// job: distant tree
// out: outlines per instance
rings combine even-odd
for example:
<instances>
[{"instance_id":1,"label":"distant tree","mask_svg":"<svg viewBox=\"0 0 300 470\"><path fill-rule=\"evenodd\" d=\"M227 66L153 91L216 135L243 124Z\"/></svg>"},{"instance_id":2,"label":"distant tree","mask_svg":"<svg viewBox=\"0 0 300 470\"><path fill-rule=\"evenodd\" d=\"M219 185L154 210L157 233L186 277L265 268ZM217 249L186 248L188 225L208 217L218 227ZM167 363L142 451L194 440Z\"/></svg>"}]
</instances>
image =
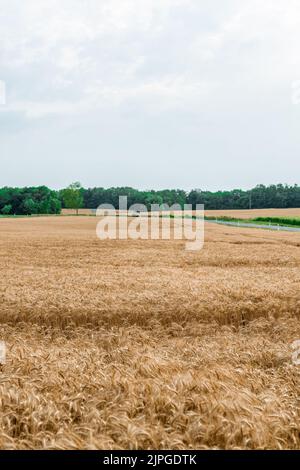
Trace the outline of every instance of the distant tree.
<instances>
[{"instance_id":1,"label":"distant tree","mask_svg":"<svg viewBox=\"0 0 300 470\"><path fill-rule=\"evenodd\" d=\"M218 191L212 192L199 189L194 189L187 193L183 190L178 189L150 190L143 191L130 187L113 187L109 188L97 187L85 189L81 187L80 183L74 183L68 187L58 192L52 190L45 186L17 188L7 187L0 188L0 214L59 214L62 206L76 210L77 215L80 207L96 209L101 203L108 203L118 208L119 196L127 196L128 208L133 204L145 204L149 209L152 204L167 204L171 206L176 203L182 206L186 203L194 205L203 203L206 209L249 209L250 204L253 209L268 208L293 208L300 207L300 186L296 185L290 186L281 184L266 186L261 184L250 190L235 189L231 191Z\"/></svg>"},{"instance_id":2,"label":"distant tree","mask_svg":"<svg viewBox=\"0 0 300 470\"><path fill-rule=\"evenodd\" d=\"M83 193L81 185L79 182L75 182L68 186L66 189L62 190L62 197L64 204L66 208L73 209L75 210L77 215L78 215L79 207L80 209L83 205Z\"/></svg>"},{"instance_id":3,"label":"distant tree","mask_svg":"<svg viewBox=\"0 0 300 470\"><path fill-rule=\"evenodd\" d=\"M2 214L6 215L10 214L12 209L12 205L10 204L8 204L4 206L1 211L2 213Z\"/></svg>"},{"instance_id":4,"label":"distant tree","mask_svg":"<svg viewBox=\"0 0 300 470\"><path fill-rule=\"evenodd\" d=\"M145 200L145 204L149 210L151 209L151 205L155 205L154 204L161 206L164 203L166 203L161 196L155 193L150 192L146 194Z\"/></svg>"},{"instance_id":5,"label":"distant tree","mask_svg":"<svg viewBox=\"0 0 300 470\"><path fill-rule=\"evenodd\" d=\"M61 212L61 201L57 198L59 197L52 197L50 200L50 213L55 214L60 214Z\"/></svg>"},{"instance_id":6,"label":"distant tree","mask_svg":"<svg viewBox=\"0 0 300 470\"><path fill-rule=\"evenodd\" d=\"M36 203L32 198L28 198L27 200L26 198L23 204L23 210L24 214L30 215L33 214L37 214L38 212L38 207Z\"/></svg>"}]
</instances>

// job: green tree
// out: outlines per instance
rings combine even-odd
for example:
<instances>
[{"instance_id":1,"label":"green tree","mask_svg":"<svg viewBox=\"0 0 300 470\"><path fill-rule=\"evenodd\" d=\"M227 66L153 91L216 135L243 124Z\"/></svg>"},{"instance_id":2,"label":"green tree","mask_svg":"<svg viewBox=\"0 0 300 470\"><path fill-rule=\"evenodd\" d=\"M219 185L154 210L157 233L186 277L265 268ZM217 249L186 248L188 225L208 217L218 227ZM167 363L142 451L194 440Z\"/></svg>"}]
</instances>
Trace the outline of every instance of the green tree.
<instances>
[{"instance_id":1,"label":"green tree","mask_svg":"<svg viewBox=\"0 0 300 470\"><path fill-rule=\"evenodd\" d=\"M57 198L59 197L52 197L50 200L50 213L53 214L60 214L61 212L61 201Z\"/></svg>"},{"instance_id":2,"label":"green tree","mask_svg":"<svg viewBox=\"0 0 300 470\"><path fill-rule=\"evenodd\" d=\"M23 204L23 208L24 214L25 214L29 215L38 213L38 208L36 203L32 198L28 198L27 200L26 198Z\"/></svg>"},{"instance_id":3,"label":"green tree","mask_svg":"<svg viewBox=\"0 0 300 470\"><path fill-rule=\"evenodd\" d=\"M68 186L66 189L62 190L62 197L64 204L66 208L73 209L75 210L77 215L78 215L78 211L83 205L83 197L81 184L79 182L75 182Z\"/></svg>"},{"instance_id":4,"label":"green tree","mask_svg":"<svg viewBox=\"0 0 300 470\"><path fill-rule=\"evenodd\" d=\"M10 214L12 209L12 205L10 204L8 204L4 206L1 211L2 213L2 214L6 215Z\"/></svg>"},{"instance_id":5,"label":"green tree","mask_svg":"<svg viewBox=\"0 0 300 470\"><path fill-rule=\"evenodd\" d=\"M151 205L157 204L160 206L165 202L161 196L156 193L154 193L150 192L146 194L145 200L145 204L149 210L151 209Z\"/></svg>"}]
</instances>

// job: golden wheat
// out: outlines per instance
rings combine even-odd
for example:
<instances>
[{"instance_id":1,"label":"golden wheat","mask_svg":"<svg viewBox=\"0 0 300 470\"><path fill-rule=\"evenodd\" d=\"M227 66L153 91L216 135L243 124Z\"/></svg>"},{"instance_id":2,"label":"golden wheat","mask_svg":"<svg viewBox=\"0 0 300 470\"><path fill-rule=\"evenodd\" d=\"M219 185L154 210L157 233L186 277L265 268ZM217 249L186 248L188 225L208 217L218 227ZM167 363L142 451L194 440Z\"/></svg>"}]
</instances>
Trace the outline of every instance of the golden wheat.
<instances>
[{"instance_id":1,"label":"golden wheat","mask_svg":"<svg viewBox=\"0 0 300 470\"><path fill-rule=\"evenodd\" d=\"M0 447L4 449L178 449L196 448L237 449L293 449L300 447L299 368L291 362L291 343L300 337L300 234L244 229L207 224L205 245L202 251L189 253L184 250L184 241L99 241L95 236L96 219L92 217L48 217L32 219L0 219L1 311L0 339L7 343L7 361L0 372Z\"/></svg>"}]
</instances>

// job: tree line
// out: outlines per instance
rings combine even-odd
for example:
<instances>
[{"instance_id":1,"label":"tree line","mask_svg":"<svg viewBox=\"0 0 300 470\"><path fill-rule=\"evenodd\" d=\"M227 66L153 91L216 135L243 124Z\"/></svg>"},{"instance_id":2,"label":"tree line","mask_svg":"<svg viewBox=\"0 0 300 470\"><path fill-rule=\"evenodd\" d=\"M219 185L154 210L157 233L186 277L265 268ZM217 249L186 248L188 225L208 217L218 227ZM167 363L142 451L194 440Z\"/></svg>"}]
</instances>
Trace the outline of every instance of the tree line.
<instances>
[{"instance_id":1,"label":"tree line","mask_svg":"<svg viewBox=\"0 0 300 470\"><path fill-rule=\"evenodd\" d=\"M128 196L128 207L135 203L144 204L149 210L152 204L167 204L171 206L178 203L182 208L186 204L192 204L194 208L196 204L204 204L207 210L230 209L291 208L300 207L300 187L296 185L291 186L282 184L266 186L259 185L250 190L237 189L229 191L218 191L214 192L195 189L188 192L181 189L151 190L145 191L127 187L102 188L104 187L84 188L77 182L72 184L67 188L58 191L52 190L45 186L18 188L5 187L0 189L0 214L7 215L59 214L62 208L71 208L77 211L81 208L96 208L101 204L108 203L117 208L119 204L119 196Z\"/></svg>"},{"instance_id":2,"label":"tree line","mask_svg":"<svg viewBox=\"0 0 300 470\"><path fill-rule=\"evenodd\" d=\"M58 192L51 190L45 186L40 186L38 187L33 187L17 188L5 187L0 189L0 213L3 215L22 215L45 214L60 214L62 205L60 196Z\"/></svg>"},{"instance_id":3,"label":"tree line","mask_svg":"<svg viewBox=\"0 0 300 470\"><path fill-rule=\"evenodd\" d=\"M258 185L250 190L235 189L230 191L218 191L214 192L195 189L188 192L181 189L174 189L142 191L130 187L108 188L110 189L98 188L82 189L83 207L88 208L97 208L100 204L109 203L118 208L118 199L120 195L126 195L128 198L128 206L137 203L144 204L150 209L151 204L167 204L170 206L174 204L179 204L182 208L184 204L192 204L194 208L196 204L204 204L207 210L230 209L240 209L281 208L291 208L300 207L300 187L296 185L291 186L280 184L271 186Z\"/></svg>"}]
</instances>

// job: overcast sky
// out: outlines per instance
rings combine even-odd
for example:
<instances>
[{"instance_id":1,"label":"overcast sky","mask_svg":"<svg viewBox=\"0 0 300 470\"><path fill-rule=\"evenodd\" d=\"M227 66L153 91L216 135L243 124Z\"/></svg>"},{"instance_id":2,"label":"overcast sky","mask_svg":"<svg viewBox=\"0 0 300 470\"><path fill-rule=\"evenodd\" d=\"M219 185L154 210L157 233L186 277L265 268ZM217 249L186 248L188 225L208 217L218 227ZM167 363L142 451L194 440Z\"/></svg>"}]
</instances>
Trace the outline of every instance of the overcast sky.
<instances>
[{"instance_id":1,"label":"overcast sky","mask_svg":"<svg viewBox=\"0 0 300 470\"><path fill-rule=\"evenodd\" d=\"M57 189L79 179L84 186L132 186L145 189L170 187L211 189L248 188L260 183L300 183L300 106L297 93L300 77L300 0L25 0L0 0L0 79L6 83L6 105L0 105L0 186L9 185L17 186L45 184Z\"/></svg>"}]
</instances>

